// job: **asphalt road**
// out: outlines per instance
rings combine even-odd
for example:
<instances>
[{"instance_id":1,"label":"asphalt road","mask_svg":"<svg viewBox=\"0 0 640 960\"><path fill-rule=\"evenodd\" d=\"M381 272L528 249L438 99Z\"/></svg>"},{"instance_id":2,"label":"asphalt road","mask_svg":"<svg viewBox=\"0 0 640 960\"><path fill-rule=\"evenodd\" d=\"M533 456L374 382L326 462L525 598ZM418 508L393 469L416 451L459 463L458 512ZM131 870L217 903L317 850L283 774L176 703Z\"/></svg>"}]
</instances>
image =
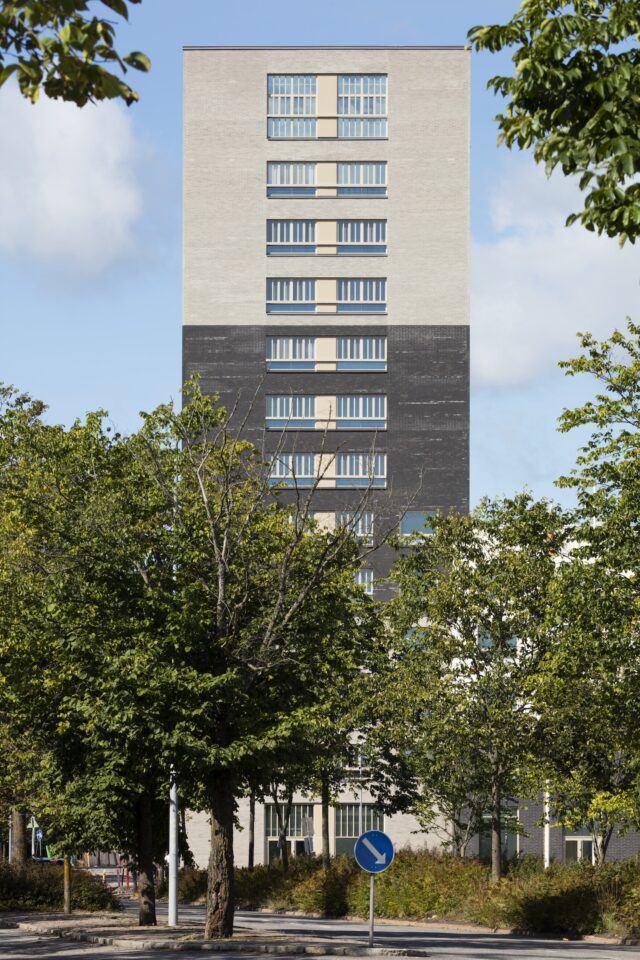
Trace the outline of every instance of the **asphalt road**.
<instances>
[{"instance_id":1,"label":"asphalt road","mask_svg":"<svg viewBox=\"0 0 640 960\"><path fill-rule=\"evenodd\" d=\"M456 958L463 960L613 960L617 958L640 960L640 948L577 941L569 942L456 930L444 927L438 929L399 924L379 924L376 933L376 945L425 949L433 960ZM120 950L116 948L73 943L50 937L41 937L13 930L0 930L0 960L42 960L49 957L70 960L117 957L121 960L150 960L165 956L167 960L175 954L141 950ZM318 920L261 913L239 912L236 919L239 927L277 934L357 940L361 943L366 939L366 923L341 920ZM203 907L180 908L181 922L202 923ZM219 960L264 960L264 954L215 954ZM180 951L179 957L189 960L200 960L207 955L197 951ZM166 915L166 904L159 904L160 916Z\"/></svg>"}]
</instances>

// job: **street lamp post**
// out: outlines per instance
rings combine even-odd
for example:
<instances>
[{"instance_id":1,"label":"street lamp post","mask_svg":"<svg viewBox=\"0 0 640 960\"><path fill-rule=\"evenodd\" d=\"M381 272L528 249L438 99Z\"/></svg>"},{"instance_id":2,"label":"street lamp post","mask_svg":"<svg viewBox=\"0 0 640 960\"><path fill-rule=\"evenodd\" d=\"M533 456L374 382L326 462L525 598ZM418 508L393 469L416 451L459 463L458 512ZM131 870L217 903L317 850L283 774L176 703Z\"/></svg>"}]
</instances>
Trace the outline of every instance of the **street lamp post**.
<instances>
[{"instance_id":1,"label":"street lamp post","mask_svg":"<svg viewBox=\"0 0 640 960\"><path fill-rule=\"evenodd\" d=\"M177 785L174 768L172 767L169 806L169 847L168 866L169 870L168 885L168 926L178 926L178 861L179 857L178 846L178 796Z\"/></svg>"}]
</instances>

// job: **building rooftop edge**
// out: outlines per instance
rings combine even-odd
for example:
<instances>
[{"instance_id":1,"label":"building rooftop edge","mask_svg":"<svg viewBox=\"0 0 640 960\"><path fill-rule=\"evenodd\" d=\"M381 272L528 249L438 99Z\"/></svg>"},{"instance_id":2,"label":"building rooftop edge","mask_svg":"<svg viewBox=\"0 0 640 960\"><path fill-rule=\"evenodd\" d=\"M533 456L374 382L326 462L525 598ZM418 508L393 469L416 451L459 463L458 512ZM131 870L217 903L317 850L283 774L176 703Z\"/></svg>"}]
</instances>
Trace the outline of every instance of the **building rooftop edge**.
<instances>
[{"instance_id":1,"label":"building rooftop edge","mask_svg":"<svg viewBox=\"0 0 640 960\"><path fill-rule=\"evenodd\" d=\"M469 49L468 45L356 45L236 45L232 44L224 45L205 45L183 45L183 51L196 50L410 50L462 50Z\"/></svg>"}]
</instances>

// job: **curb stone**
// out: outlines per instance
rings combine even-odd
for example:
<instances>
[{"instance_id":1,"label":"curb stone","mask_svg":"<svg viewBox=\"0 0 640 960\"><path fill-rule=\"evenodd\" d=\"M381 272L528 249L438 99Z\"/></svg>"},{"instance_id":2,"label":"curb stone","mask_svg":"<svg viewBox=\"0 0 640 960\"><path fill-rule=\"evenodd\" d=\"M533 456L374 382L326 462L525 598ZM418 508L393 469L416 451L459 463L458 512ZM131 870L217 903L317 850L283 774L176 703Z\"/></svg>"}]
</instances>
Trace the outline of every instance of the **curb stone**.
<instances>
[{"instance_id":1,"label":"curb stone","mask_svg":"<svg viewBox=\"0 0 640 960\"><path fill-rule=\"evenodd\" d=\"M124 950L145 950L179 952L192 951L222 953L235 952L240 953L285 955L377 957L427 957L431 955L425 950L414 950L379 947L364 947L356 945L346 945L286 943L269 943L249 941L183 941L130 939L126 937L93 935L71 928L47 927L34 923L8 921L0 919L0 929L19 929L32 933L103 946L110 946Z\"/></svg>"}]
</instances>

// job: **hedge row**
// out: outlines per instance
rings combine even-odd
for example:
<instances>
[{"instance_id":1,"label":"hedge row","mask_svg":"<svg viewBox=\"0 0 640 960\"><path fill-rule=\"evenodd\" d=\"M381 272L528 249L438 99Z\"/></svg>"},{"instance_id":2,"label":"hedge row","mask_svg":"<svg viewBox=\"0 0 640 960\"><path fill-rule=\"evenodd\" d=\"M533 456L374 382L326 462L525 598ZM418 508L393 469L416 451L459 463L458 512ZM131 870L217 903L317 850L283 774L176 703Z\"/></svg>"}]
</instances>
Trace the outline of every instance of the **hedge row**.
<instances>
[{"instance_id":1,"label":"hedge row","mask_svg":"<svg viewBox=\"0 0 640 960\"><path fill-rule=\"evenodd\" d=\"M58 911L63 909L63 871L61 866L41 864L14 865L0 860L0 911L16 910L21 911L36 911L43 910ZM73 909L92 911L111 911L120 909L119 902L110 888L97 878L85 871L73 869L71 873L71 901Z\"/></svg>"},{"instance_id":2,"label":"hedge row","mask_svg":"<svg viewBox=\"0 0 640 960\"><path fill-rule=\"evenodd\" d=\"M462 860L451 855L420 851L400 850L390 868L376 879L376 914L381 917L432 920L442 919L472 922L493 928L507 928L526 933L581 935L600 932L621 935L640 935L640 860L633 859L605 865L598 869L586 863L556 864L546 871L534 857L518 863L498 885L490 885L488 868L474 860ZM317 857L300 857L293 859L286 874L279 864L236 870L236 894L239 907L299 911L337 917L348 915L366 916L368 912L369 879L349 857L332 859L330 870L324 872ZM190 870L180 872L179 897L192 901L202 898L206 891L206 872Z\"/></svg>"}]
</instances>

